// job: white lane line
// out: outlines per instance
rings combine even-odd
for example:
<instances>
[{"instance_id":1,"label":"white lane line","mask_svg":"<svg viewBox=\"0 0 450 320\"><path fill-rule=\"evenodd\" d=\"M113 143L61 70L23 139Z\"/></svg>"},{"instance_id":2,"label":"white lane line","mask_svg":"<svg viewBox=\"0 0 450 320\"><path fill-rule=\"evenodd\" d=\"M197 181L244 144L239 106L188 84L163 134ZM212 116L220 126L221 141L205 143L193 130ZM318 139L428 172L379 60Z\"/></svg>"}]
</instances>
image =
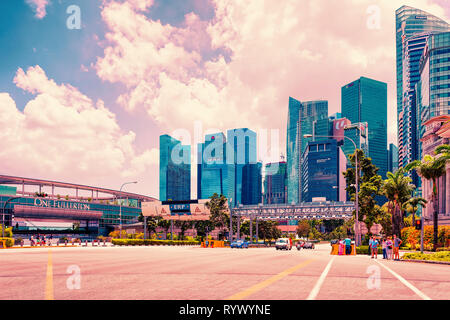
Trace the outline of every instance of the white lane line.
<instances>
[{"instance_id":1,"label":"white lane line","mask_svg":"<svg viewBox=\"0 0 450 320\"><path fill-rule=\"evenodd\" d=\"M307 300L314 300L317 296L324 281L327 275L336 256L334 256L329 262L322 273L315 285L314 287L307 298Z\"/></svg>"},{"instance_id":2,"label":"white lane line","mask_svg":"<svg viewBox=\"0 0 450 320\"><path fill-rule=\"evenodd\" d=\"M431 298L426 295L410 283L401 276L382 263L376 260L375 261L387 270L392 274L401 282L424 300L432 300Z\"/></svg>"}]
</instances>

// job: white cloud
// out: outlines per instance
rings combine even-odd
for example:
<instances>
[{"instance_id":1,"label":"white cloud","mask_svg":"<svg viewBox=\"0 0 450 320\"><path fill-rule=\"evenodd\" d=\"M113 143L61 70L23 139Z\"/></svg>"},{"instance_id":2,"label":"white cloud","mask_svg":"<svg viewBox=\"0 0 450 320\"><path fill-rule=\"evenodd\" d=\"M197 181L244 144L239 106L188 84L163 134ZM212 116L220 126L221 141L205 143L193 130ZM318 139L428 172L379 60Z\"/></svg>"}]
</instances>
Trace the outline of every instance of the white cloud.
<instances>
[{"instance_id":1,"label":"white cloud","mask_svg":"<svg viewBox=\"0 0 450 320\"><path fill-rule=\"evenodd\" d=\"M0 162L4 171L14 175L37 177L89 184L100 186L105 185L112 187L124 179L140 177L157 164L155 155L156 149L148 150L138 153L135 146L135 132L122 132L117 122L115 115L105 107L102 100L95 102L70 85L58 84L47 76L40 66L34 66L25 71L19 68L13 82L20 88L37 96L27 103L23 111L18 110L14 101L8 93L0 93L0 128L0 140L2 144L0 151Z\"/></svg>"}]
</instances>

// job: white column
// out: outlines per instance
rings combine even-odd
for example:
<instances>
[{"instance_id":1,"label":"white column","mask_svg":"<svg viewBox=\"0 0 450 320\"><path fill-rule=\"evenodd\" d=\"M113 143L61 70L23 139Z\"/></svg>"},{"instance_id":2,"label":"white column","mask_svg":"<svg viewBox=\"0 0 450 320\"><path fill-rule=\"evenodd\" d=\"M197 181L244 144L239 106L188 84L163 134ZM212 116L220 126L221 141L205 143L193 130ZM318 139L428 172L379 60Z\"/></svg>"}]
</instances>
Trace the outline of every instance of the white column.
<instances>
[{"instance_id":1,"label":"white column","mask_svg":"<svg viewBox=\"0 0 450 320\"><path fill-rule=\"evenodd\" d=\"M446 169L446 212L445 210L447 216L448 214L450 217L450 164L447 164Z\"/></svg>"}]
</instances>

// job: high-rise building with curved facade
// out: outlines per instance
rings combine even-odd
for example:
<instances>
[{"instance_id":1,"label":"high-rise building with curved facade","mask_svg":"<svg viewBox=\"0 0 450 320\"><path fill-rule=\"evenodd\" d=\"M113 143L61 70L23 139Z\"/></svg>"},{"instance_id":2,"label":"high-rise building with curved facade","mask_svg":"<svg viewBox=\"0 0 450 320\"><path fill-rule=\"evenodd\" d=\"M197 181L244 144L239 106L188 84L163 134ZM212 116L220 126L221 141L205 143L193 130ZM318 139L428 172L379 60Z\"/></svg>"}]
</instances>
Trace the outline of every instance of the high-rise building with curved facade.
<instances>
[{"instance_id":1,"label":"high-rise building with curved facade","mask_svg":"<svg viewBox=\"0 0 450 320\"><path fill-rule=\"evenodd\" d=\"M419 158L419 152L418 148L420 136L418 136L417 128L419 119L416 106L416 92L415 87L420 78L419 62L427 42L429 36L435 33L450 30L450 25L445 21L422 10L407 6L403 6L396 10L396 61L397 83L397 105L398 129L399 167L403 166L410 162Z\"/></svg>"}]
</instances>

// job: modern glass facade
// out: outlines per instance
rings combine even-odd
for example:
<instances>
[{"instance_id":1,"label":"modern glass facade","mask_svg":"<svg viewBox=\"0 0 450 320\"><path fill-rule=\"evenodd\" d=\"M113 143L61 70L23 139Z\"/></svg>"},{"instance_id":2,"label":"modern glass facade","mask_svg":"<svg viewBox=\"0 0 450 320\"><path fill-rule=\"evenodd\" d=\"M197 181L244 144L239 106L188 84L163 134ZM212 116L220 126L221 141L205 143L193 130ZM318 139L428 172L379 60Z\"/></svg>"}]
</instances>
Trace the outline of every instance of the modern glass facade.
<instances>
[{"instance_id":1,"label":"modern glass facade","mask_svg":"<svg viewBox=\"0 0 450 320\"><path fill-rule=\"evenodd\" d=\"M227 137L222 133L206 135L204 143L198 145L198 167L197 178L198 197L202 199L206 199L211 197L214 193L225 195L230 202L230 206L254 204L260 203L262 198L262 164L256 161L257 157L256 133L248 128L227 130Z\"/></svg>"},{"instance_id":2,"label":"modern glass facade","mask_svg":"<svg viewBox=\"0 0 450 320\"><path fill-rule=\"evenodd\" d=\"M345 157L334 139L324 139L311 142L309 142L303 155L302 168L302 200L305 202L311 202L314 197L325 197L327 201L336 201L345 200L340 198L340 189L342 192L344 179L342 172L346 165ZM344 191L343 196L346 196Z\"/></svg>"},{"instance_id":3,"label":"modern glass facade","mask_svg":"<svg viewBox=\"0 0 450 320\"><path fill-rule=\"evenodd\" d=\"M266 164L265 168L264 191L264 204L279 204L286 203L287 197L287 166L286 162L278 162L276 163L270 163Z\"/></svg>"},{"instance_id":4,"label":"modern glass facade","mask_svg":"<svg viewBox=\"0 0 450 320\"><path fill-rule=\"evenodd\" d=\"M289 203L297 203L302 201L301 186L301 167L302 155L305 150L307 145L311 138L306 138L303 136L307 134L316 135L320 135L314 131L318 129L321 134L330 131L328 119L328 101L323 100L313 101L301 102L293 98L289 97L289 103L287 127L287 171L288 181L287 194Z\"/></svg>"},{"instance_id":5,"label":"modern glass facade","mask_svg":"<svg viewBox=\"0 0 450 320\"><path fill-rule=\"evenodd\" d=\"M99 234L103 235L107 235L122 222L123 225L132 223L136 223L141 211L141 201L129 199L128 206L126 201L120 208L119 203L111 200L91 201L70 201L47 197L43 198L29 197L23 196L10 202L6 205L7 225L13 225L15 233L54 232L61 231L62 227L55 227L55 220L60 226L63 222L69 225L69 230L73 224L81 223L82 233L95 235ZM100 219L94 219L90 218L90 223L86 225L87 219L82 218L85 212L101 213ZM11 195L0 195L0 204L3 205L7 200L11 198ZM30 212L34 215L29 215L24 208L30 208ZM69 211L72 217L63 217ZM22 213L15 213L14 210L18 211L20 206ZM76 217L76 212L80 212L80 217ZM44 209L49 209L48 212Z\"/></svg>"},{"instance_id":6,"label":"modern glass facade","mask_svg":"<svg viewBox=\"0 0 450 320\"><path fill-rule=\"evenodd\" d=\"M428 38L431 33L449 30L449 26L447 22L424 11L408 6L403 6L396 10L396 61L397 83L397 100L398 134L399 164L400 168L411 161L419 158L418 142L417 125L419 114L417 114L415 85L420 80L419 67L419 61Z\"/></svg>"},{"instance_id":7,"label":"modern glass facade","mask_svg":"<svg viewBox=\"0 0 450 320\"><path fill-rule=\"evenodd\" d=\"M420 116L417 128L419 139L425 134L425 123L433 117L450 114L450 32L446 32L432 35L427 39L427 43L420 61L420 82L416 85L417 105L417 111ZM422 143L419 144L419 158L422 157L423 150Z\"/></svg>"},{"instance_id":8,"label":"modern glass facade","mask_svg":"<svg viewBox=\"0 0 450 320\"><path fill-rule=\"evenodd\" d=\"M186 200L190 200L191 165L190 163L191 153L190 146L181 145L181 142L167 135L160 135L160 170L159 175L160 179L159 197L161 201L174 200L172 201Z\"/></svg>"},{"instance_id":9,"label":"modern glass facade","mask_svg":"<svg viewBox=\"0 0 450 320\"><path fill-rule=\"evenodd\" d=\"M398 150L397 146L391 143L390 145L389 143L388 156L388 171L390 172L394 172L398 170Z\"/></svg>"},{"instance_id":10,"label":"modern glass facade","mask_svg":"<svg viewBox=\"0 0 450 320\"><path fill-rule=\"evenodd\" d=\"M378 173L385 179L388 165L387 167L387 84L382 82L364 77L362 77L346 85L341 88L341 96L342 116L350 120L353 124L367 122L368 126L368 156L371 157L373 162L379 169Z\"/></svg>"}]
</instances>

